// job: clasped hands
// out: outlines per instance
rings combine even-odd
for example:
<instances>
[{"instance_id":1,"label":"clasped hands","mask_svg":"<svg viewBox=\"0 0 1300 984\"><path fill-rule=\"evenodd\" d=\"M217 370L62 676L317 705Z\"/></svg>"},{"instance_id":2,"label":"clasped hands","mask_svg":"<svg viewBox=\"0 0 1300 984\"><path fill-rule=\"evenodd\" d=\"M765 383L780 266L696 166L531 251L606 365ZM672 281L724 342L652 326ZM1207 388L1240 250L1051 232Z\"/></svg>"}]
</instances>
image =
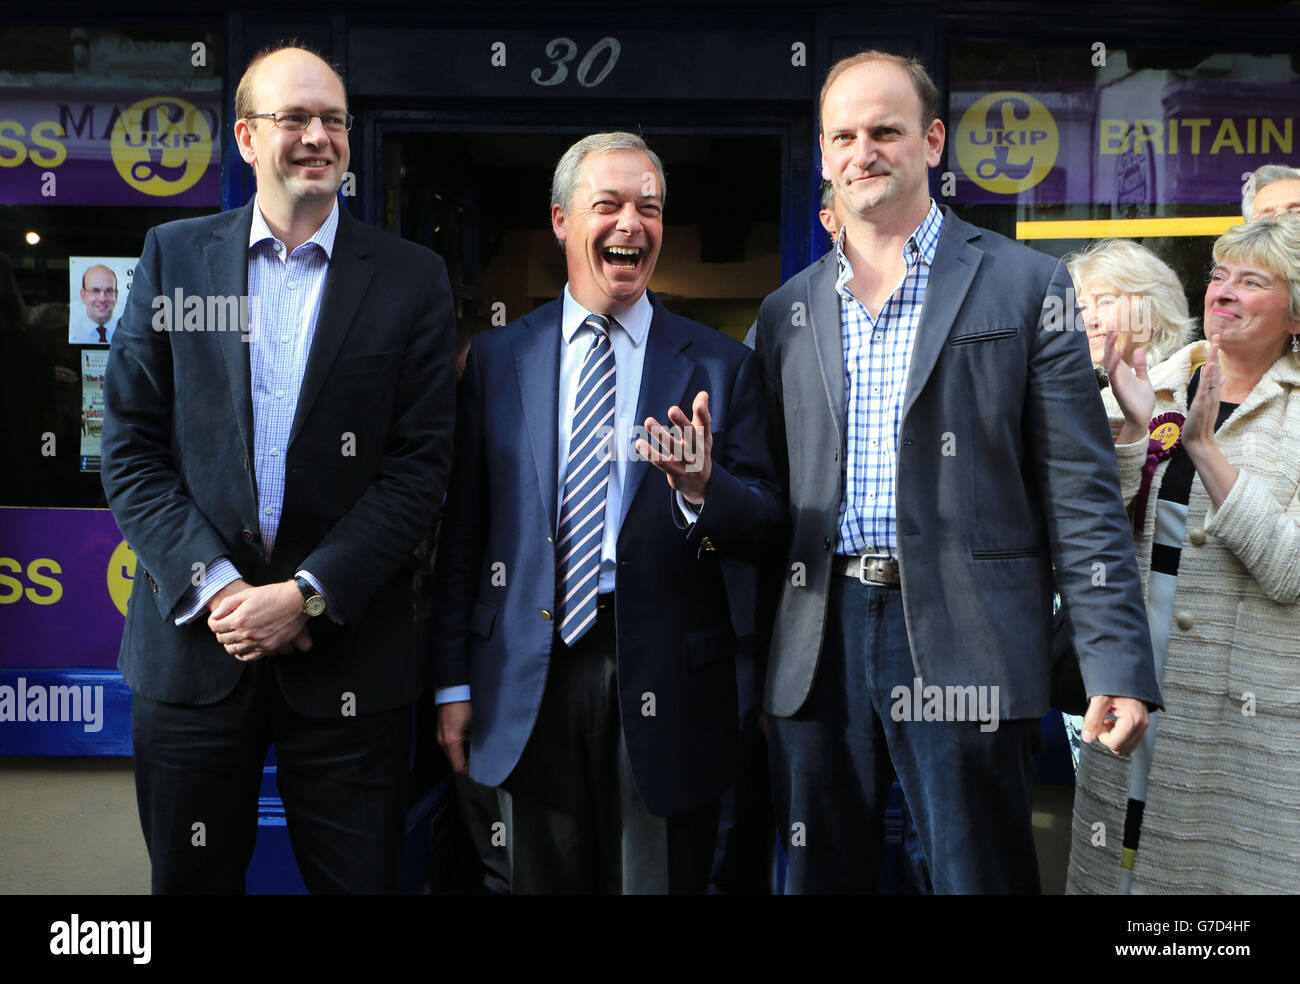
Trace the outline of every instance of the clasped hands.
<instances>
[{"instance_id":1,"label":"clasped hands","mask_svg":"<svg viewBox=\"0 0 1300 984\"><path fill-rule=\"evenodd\" d=\"M653 417L647 417L644 426L653 443L639 438L634 446L640 455L665 474L670 487L681 494L690 503L698 507L704 503L711 475L711 452L713 440L708 392L700 391L695 397L692 407L692 419L688 419L680 407L675 405L668 410L667 416L674 429L663 426Z\"/></svg>"},{"instance_id":2,"label":"clasped hands","mask_svg":"<svg viewBox=\"0 0 1300 984\"><path fill-rule=\"evenodd\" d=\"M286 654L311 649L312 641L305 627L307 619L301 593L293 580L255 587L240 579L226 586L208 602L210 615L206 623L227 652L241 662L252 662L272 654Z\"/></svg>"}]
</instances>

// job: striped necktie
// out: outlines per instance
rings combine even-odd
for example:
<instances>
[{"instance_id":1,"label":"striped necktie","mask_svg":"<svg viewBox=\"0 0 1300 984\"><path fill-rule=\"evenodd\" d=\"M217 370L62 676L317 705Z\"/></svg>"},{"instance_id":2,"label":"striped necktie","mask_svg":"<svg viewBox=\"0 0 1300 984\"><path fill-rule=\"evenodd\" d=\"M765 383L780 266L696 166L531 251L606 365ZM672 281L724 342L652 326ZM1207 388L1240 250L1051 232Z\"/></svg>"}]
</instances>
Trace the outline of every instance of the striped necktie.
<instances>
[{"instance_id":1,"label":"striped necktie","mask_svg":"<svg viewBox=\"0 0 1300 984\"><path fill-rule=\"evenodd\" d=\"M556 543L559 624L559 633L566 646L573 645L595 624L600 564L604 533L604 517L612 454L615 399L615 360L609 335L610 320L593 314L582 323L592 329L594 337L583 363L576 392L566 476Z\"/></svg>"}]
</instances>

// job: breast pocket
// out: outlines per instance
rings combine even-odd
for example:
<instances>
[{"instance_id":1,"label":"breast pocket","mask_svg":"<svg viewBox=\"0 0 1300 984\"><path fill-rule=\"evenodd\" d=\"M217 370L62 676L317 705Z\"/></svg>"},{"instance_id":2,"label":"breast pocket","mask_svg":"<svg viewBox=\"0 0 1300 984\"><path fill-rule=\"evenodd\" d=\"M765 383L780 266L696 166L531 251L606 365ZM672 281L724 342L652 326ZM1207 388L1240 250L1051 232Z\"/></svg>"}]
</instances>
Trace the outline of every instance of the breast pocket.
<instances>
[{"instance_id":1,"label":"breast pocket","mask_svg":"<svg viewBox=\"0 0 1300 984\"><path fill-rule=\"evenodd\" d=\"M396 375L402 354L401 349L338 359L324 390L331 412L336 415L340 430L366 439L372 450L378 449L375 439L381 436L390 419L397 389Z\"/></svg>"},{"instance_id":2,"label":"breast pocket","mask_svg":"<svg viewBox=\"0 0 1300 984\"><path fill-rule=\"evenodd\" d=\"M1003 326L983 326L970 330L950 335L947 344L951 347L991 342L1002 339L1015 338L1020 330L1014 324Z\"/></svg>"},{"instance_id":3,"label":"breast pocket","mask_svg":"<svg viewBox=\"0 0 1300 984\"><path fill-rule=\"evenodd\" d=\"M342 358L336 363L335 376L342 377L366 376L388 372L393 369L401 355L401 350L391 350L382 352Z\"/></svg>"}]
</instances>

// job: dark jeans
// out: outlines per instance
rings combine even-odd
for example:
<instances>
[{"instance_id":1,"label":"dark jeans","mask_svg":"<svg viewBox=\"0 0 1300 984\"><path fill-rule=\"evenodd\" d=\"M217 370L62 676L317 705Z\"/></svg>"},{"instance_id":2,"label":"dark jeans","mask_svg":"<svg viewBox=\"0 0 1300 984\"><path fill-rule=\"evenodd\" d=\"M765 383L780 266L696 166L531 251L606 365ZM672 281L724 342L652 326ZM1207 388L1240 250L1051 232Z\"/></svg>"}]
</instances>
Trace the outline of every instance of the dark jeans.
<instances>
[{"instance_id":1,"label":"dark jeans","mask_svg":"<svg viewBox=\"0 0 1300 984\"><path fill-rule=\"evenodd\" d=\"M832 581L825 639L811 695L797 716L771 719L773 785L777 814L788 856L786 893L874 892L878 883L883 849L885 804L895 774L914 822L935 893L1036 893L1041 891L1031 823L1032 762L1042 739L1040 719L998 721L995 731L982 731L979 720L895 720L895 686L913 693L914 677L900 591L835 577ZM926 681L923 685L963 685L965 681Z\"/></svg>"},{"instance_id":2,"label":"dark jeans","mask_svg":"<svg viewBox=\"0 0 1300 984\"><path fill-rule=\"evenodd\" d=\"M269 661L263 660L251 665L231 694L211 706L169 704L134 695L132 721L137 800L151 862L153 893L242 893L257 833L259 791L268 747L274 742L277 754L277 779L292 847L307 888L314 893L396 893L405 822L411 746L411 708L405 707L363 716L320 720L300 716L286 703Z\"/></svg>"}]
</instances>

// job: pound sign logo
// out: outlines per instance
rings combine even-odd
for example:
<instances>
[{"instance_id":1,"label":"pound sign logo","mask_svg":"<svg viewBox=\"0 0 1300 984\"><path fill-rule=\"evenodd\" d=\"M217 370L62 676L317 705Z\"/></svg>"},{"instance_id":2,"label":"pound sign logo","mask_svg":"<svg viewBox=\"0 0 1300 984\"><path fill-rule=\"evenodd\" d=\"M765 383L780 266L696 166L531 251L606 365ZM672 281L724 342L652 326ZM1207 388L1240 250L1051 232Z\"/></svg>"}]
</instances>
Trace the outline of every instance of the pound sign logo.
<instances>
[{"instance_id":1,"label":"pound sign logo","mask_svg":"<svg viewBox=\"0 0 1300 984\"><path fill-rule=\"evenodd\" d=\"M999 90L980 97L964 113L958 126L955 141L958 161L967 177L983 189L998 194L1013 195L1036 186L1052 170L1059 152L1059 132L1054 118L1041 102L1026 93Z\"/></svg>"}]
</instances>

